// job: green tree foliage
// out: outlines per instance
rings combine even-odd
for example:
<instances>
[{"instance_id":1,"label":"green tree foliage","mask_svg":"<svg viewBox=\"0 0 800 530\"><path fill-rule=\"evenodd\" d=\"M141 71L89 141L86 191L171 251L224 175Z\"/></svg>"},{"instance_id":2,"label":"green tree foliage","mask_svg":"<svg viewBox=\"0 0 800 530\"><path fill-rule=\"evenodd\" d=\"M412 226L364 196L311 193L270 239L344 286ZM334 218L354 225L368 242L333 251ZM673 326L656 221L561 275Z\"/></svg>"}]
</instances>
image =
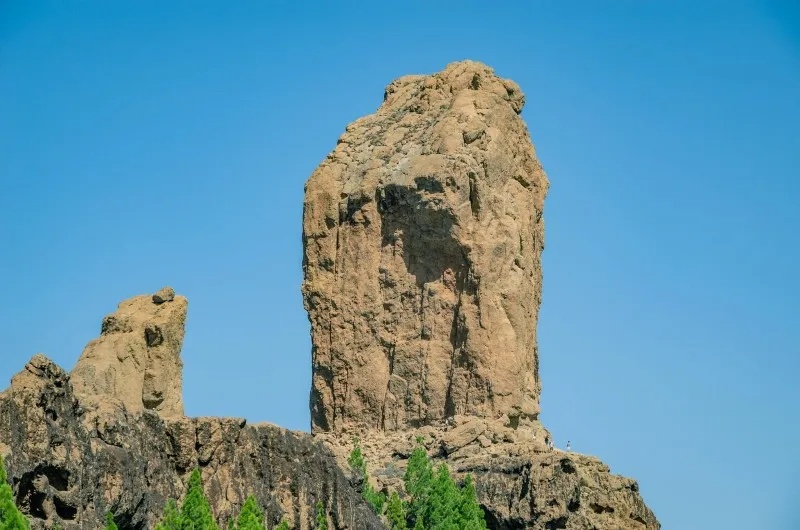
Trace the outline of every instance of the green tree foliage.
<instances>
[{"instance_id":1,"label":"green tree foliage","mask_svg":"<svg viewBox=\"0 0 800 530\"><path fill-rule=\"evenodd\" d=\"M3 462L0 456L0 530L29 530L29 524L27 520L14 504L13 492L7 480L7 476Z\"/></svg>"},{"instance_id":2,"label":"green tree foliage","mask_svg":"<svg viewBox=\"0 0 800 530\"><path fill-rule=\"evenodd\" d=\"M289 524L286 520L282 520L278 526L276 526L274 530L290 530Z\"/></svg>"},{"instance_id":3,"label":"green tree foliage","mask_svg":"<svg viewBox=\"0 0 800 530\"><path fill-rule=\"evenodd\" d=\"M428 506L426 512L427 518L425 527L430 529L445 530L461 530L461 519L459 510L460 506L460 493L451 476L447 464L441 463L436 470L428 497Z\"/></svg>"},{"instance_id":4,"label":"green tree foliage","mask_svg":"<svg viewBox=\"0 0 800 530\"><path fill-rule=\"evenodd\" d=\"M180 512L175 501L176 500L169 500L165 506L164 513L160 522L156 525L155 530L180 530L182 527L182 521Z\"/></svg>"},{"instance_id":5,"label":"green tree foliage","mask_svg":"<svg viewBox=\"0 0 800 530\"><path fill-rule=\"evenodd\" d=\"M219 530L214 521L213 514L203 491L201 477L199 470L195 469L190 476L187 495L181 507L182 530Z\"/></svg>"},{"instance_id":6,"label":"green tree foliage","mask_svg":"<svg viewBox=\"0 0 800 530\"><path fill-rule=\"evenodd\" d=\"M353 473L358 477L362 477L367 475L366 465L360 445L360 441L357 437L353 439L354 446L348 457L348 463Z\"/></svg>"},{"instance_id":7,"label":"green tree foliage","mask_svg":"<svg viewBox=\"0 0 800 530\"><path fill-rule=\"evenodd\" d=\"M179 511L175 502L171 500L167 504L161 522L156 526L156 530L219 530L214 520L212 511L203 491L201 478L199 470L195 469L190 476L187 495Z\"/></svg>"},{"instance_id":8,"label":"green tree foliage","mask_svg":"<svg viewBox=\"0 0 800 530\"><path fill-rule=\"evenodd\" d=\"M406 508L403 502L400 498L397 492L393 491L390 496L387 505L386 515L391 530L407 530L406 513Z\"/></svg>"},{"instance_id":9,"label":"green tree foliage","mask_svg":"<svg viewBox=\"0 0 800 530\"><path fill-rule=\"evenodd\" d=\"M417 437L417 447L413 450L408 463L404 479L406 493L409 498L407 515L414 528L422 528L423 522L427 519L430 506L429 498L433 481L433 473L432 466L428 459L427 454L422 444L422 439Z\"/></svg>"},{"instance_id":10,"label":"green tree foliage","mask_svg":"<svg viewBox=\"0 0 800 530\"><path fill-rule=\"evenodd\" d=\"M256 502L255 498L250 494L244 504L236 521L236 524L231 527L234 530L265 530L264 517L263 513Z\"/></svg>"},{"instance_id":11,"label":"green tree foliage","mask_svg":"<svg viewBox=\"0 0 800 530\"><path fill-rule=\"evenodd\" d=\"M114 521L113 515L109 512L107 513L106 514L106 523L105 530L118 530L118 528Z\"/></svg>"},{"instance_id":12,"label":"green tree foliage","mask_svg":"<svg viewBox=\"0 0 800 530\"><path fill-rule=\"evenodd\" d=\"M474 484L471 477L467 475L463 487L459 488L453 479L446 464L442 463L434 470L420 439L417 439L418 445L411 454L404 479L406 492L409 498L406 520L416 530L485 530L486 526L483 511L478 503ZM389 519L393 529L407 528L402 526L395 527L395 520Z\"/></svg>"},{"instance_id":13,"label":"green tree foliage","mask_svg":"<svg viewBox=\"0 0 800 530\"><path fill-rule=\"evenodd\" d=\"M318 501L316 504L316 526L315 530L328 530L327 519L324 506L322 502Z\"/></svg>"},{"instance_id":14,"label":"green tree foliage","mask_svg":"<svg viewBox=\"0 0 800 530\"><path fill-rule=\"evenodd\" d=\"M354 447L348 458L348 463L354 476L363 484L362 496L373 509L376 514L381 514L386 503L386 496L381 492L376 491L370 483L366 465L360 446L359 438L354 438Z\"/></svg>"},{"instance_id":15,"label":"green tree foliage","mask_svg":"<svg viewBox=\"0 0 800 530\"><path fill-rule=\"evenodd\" d=\"M486 530L485 515L478 501L475 486L471 475L467 475L460 492L459 512L461 516L463 530Z\"/></svg>"}]
</instances>

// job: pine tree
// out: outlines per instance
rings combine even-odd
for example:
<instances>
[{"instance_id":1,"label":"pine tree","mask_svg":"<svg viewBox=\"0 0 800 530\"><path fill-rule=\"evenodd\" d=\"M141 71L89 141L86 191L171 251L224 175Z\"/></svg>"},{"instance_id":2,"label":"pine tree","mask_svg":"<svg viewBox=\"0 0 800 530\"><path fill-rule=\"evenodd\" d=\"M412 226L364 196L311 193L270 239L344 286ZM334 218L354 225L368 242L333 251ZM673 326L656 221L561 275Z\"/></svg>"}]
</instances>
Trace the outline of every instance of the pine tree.
<instances>
[{"instance_id":1,"label":"pine tree","mask_svg":"<svg viewBox=\"0 0 800 530\"><path fill-rule=\"evenodd\" d=\"M181 507L181 530L219 530L214 520L212 511L203 491L201 478L199 470L195 469L190 476L187 495Z\"/></svg>"},{"instance_id":2,"label":"pine tree","mask_svg":"<svg viewBox=\"0 0 800 530\"><path fill-rule=\"evenodd\" d=\"M395 493L389 502L387 513L392 530L404 530L409 522L415 530L486 530L486 525L483 511L478 503L475 487L471 476L467 475L463 487L459 488L452 477L446 464L442 463L434 470L420 439L418 437L417 446L411 454L404 478L406 492L409 498L404 523L400 522L403 505Z\"/></svg>"},{"instance_id":3,"label":"pine tree","mask_svg":"<svg viewBox=\"0 0 800 530\"><path fill-rule=\"evenodd\" d=\"M118 530L118 528L114 521L113 515L109 512L107 512L106 515L106 523L105 530Z\"/></svg>"},{"instance_id":4,"label":"pine tree","mask_svg":"<svg viewBox=\"0 0 800 530\"><path fill-rule=\"evenodd\" d=\"M360 446L360 440L356 436L353 440L354 446L348 458L348 463L355 477L360 478L358 479L365 477L367 473L366 468L366 464Z\"/></svg>"},{"instance_id":5,"label":"pine tree","mask_svg":"<svg viewBox=\"0 0 800 530\"><path fill-rule=\"evenodd\" d=\"M160 522L156 525L155 530L181 530L182 526L182 519L175 500L169 500L165 506L164 513Z\"/></svg>"},{"instance_id":6,"label":"pine tree","mask_svg":"<svg viewBox=\"0 0 800 530\"><path fill-rule=\"evenodd\" d=\"M415 530L425 528L424 524L428 519L430 508L429 500L433 479L433 471L426 452L422 444L422 438L417 438L417 447L413 450L409 460L404 478L406 492L409 497L407 516L414 525Z\"/></svg>"},{"instance_id":7,"label":"pine tree","mask_svg":"<svg viewBox=\"0 0 800 530\"><path fill-rule=\"evenodd\" d=\"M319 500L316 504L316 530L328 530L327 519L323 503Z\"/></svg>"},{"instance_id":8,"label":"pine tree","mask_svg":"<svg viewBox=\"0 0 800 530\"><path fill-rule=\"evenodd\" d=\"M29 524L27 520L14 504L13 492L7 480L7 476L1 455L0 455L0 530L29 530Z\"/></svg>"},{"instance_id":9,"label":"pine tree","mask_svg":"<svg viewBox=\"0 0 800 530\"><path fill-rule=\"evenodd\" d=\"M428 508L425 512L424 519L425 528L429 530L460 530L460 516L459 511L460 493L450 474L449 469L445 463L441 463L438 467L431 483L430 493L428 497Z\"/></svg>"},{"instance_id":10,"label":"pine tree","mask_svg":"<svg viewBox=\"0 0 800 530\"><path fill-rule=\"evenodd\" d=\"M348 458L348 463L354 478L358 480L362 485L362 497L372 508L375 513L379 515L383 512L383 509L386 502L386 497L384 493L376 491L370 483L365 461L360 446L359 440L357 437L353 439L354 447Z\"/></svg>"},{"instance_id":11,"label":"pine tree","mask_svg":"<svg viewBox=\"0 0 800 530\"><path fill-rule=\"evenodd\" d=\"M393 491L390 496L388 502L386 516L389 522L390 528L392 530L407 530L406 513L406 508L396 491Z\"/></svg>"},{"instance_id":12,"label":"pine tree","mask_svg":"<svg viewBox=\"0 0 800 530\"><path fill-rule=\"evenodd\" d=\"M468 474L460 491L459 511L461 518L461 527L465 530L486 530L485 516L483 510L477 500L477 496L474 483L470 474Z\"/></svg>"},{"instance_id":13,"label":"pine tree","mask_svg":"<svg viewBox=\"0 0 800 530\"><path fill-rule=\"evenodd\" d=\"M264 519L263 513L258 506L253 496L250 494L244 504L236 521L236 525L232 528L236 530L265 530Z\"/></svg>"},{"instance_id":14,"label":"pine tree","mask_svg":"<svg viewBox=\"0 0 800 530\"><path fill-rule=\"evenodd\" d=\"M219 530L214 520L210 506L203 492L200 471L196 468L191 474L188 485L188 492L179 510L175 501L171 499L166 505L162 519L157 525L155 530Z\"/></svg>"}]
</instances>

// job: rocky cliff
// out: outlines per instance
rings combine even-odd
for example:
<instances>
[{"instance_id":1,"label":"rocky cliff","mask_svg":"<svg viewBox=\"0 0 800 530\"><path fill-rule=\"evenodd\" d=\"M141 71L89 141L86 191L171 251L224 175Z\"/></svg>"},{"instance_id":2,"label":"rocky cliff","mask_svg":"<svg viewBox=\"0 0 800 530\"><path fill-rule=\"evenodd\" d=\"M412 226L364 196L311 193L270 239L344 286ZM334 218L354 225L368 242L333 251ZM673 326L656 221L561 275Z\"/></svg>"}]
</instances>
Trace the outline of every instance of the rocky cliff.
<instances>
[{"instance_id":1,"label":"rocky cliff","mask_svg":"<svg viewBox=\"0 0 800 530\"><path fill-rule=\"evenodd\" d=\"M420 435L431 456L448 462L458 474L475 474L480 499L493 529L658 529L658 522L639 496L637 482L610 474L608 467L592 457L550 449L548 431L538 422L540 387L536 330L542 283L541 256L544 238L543 205L549 184L520 115L524 94L514 82L499 78L485 65L468 61L452 64L435 75L402 77L388 86L380 109L348 126L337 145L307 181L304 208L304 298L311 325L313 372L311 398L312 432L327 443L344 463L353 435L360 436L378 486L397 487L414 439Z\"/></svg>"},{"instance_id":2,"label":"rocky cliff","mask_svg":"<svg viewBox=\"0 0 800 530\"><path fill-rule=\"evenodd\" d=\"M379 111L348 126L336 147L307 182L303 216L304 270L303 296L311 324L313 375L311 398L312 435L230 418L186 418L183 413L181 348L188 303L169 288L125 301L102 322L100 337L90 342L70 375L41 355L34 356L0 396L0 446L18 503L37 528L96 529L107 511L114 513L120 530L153 528L167 499L181 497L191 469L199 466L215 516L225 524L250 493L256 496L273 525L284 517L298 530L313 527L312 505L321 500L333 529L377 529L384 528L343 473L353 434L360 437L373 479L379 488L398 488L411 451L418 438L434 459L447 462L458 477L473 474L490 529L657 530L661 526L642 500L636 481L615 475L597 458L552 449L538 417L540 390L536 328L542 286L543 206L548 183L520 115L525 99L519 87L478 63L461 61L434 75L402 77L388 86Z\"/></svg>"},{"instance_id":3,"label":"rocky cliff","mask_svg":"<svg viewBox=\"0 0 800 530\"><path fill-rule=\"evenodd\" d=\"M167 288L153 296L141 296L122 302L116 312L104 318L100 337L90 342L70 375L41 354L34 356L0 396L0 452L5 460L18 505L31 518L34 528L98 529L106 512L112 512L120 529L153 529L167 500L183 496L190 471L199 466L213 511L223 524L237 512L247 496L252 493L266 510L267 520L275 524L285 517L295 529L312 529L316 501L324 503L332 529L378 529L382 526L340 470L331 453L308 434L288 431L271 425L249 425L241 418L185 418L182 409L180 352L187 302Z\"/></svg>"}]
</instances>

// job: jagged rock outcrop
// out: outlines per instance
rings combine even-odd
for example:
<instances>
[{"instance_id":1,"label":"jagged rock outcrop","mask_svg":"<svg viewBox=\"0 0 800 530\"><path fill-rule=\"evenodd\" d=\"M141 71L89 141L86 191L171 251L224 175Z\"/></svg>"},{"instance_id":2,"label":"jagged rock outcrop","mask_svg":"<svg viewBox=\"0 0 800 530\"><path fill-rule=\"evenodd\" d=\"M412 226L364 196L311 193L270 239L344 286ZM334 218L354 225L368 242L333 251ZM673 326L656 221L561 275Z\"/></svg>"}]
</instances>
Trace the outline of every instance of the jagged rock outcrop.
<instances>
[{"instance_id":1,"label":"jagged rock outcrop","mask_svg":"<svg viewBox=\"0 0 800 530\"><path fill-rule=\"evenodd\" d=\"M4 458L18 505L29 516L35 529L59 527L64 530L101 528L105 512L112 511L120 529L153 529L168 498L181 498L191 470L199 466L213 511L223 525L237 512L248 494L253 494L266 511L268 521L275 525L284 516L296 530L314 528L314 504L320 500L326 507L331 528L368 530L384 528L340 470L332 453L308 434L292 432L272 425L249 425L237 418L188 418L175 414L181 404L180 396L165 390L161 403L146 398L159 395L146 389L181 389L179 353L187 300L161 291L156 297L142 296L121 303L117 312L103 319L102 336L88 345L71 377L42 354L36 354L0 396L0 453ZM148 385L148 374L164 386Z\"/></svg>"},{"instance_id":2,"label":"jagged rock outcrop","mask_svg":"<svg viewBox=\"0 0 800 530\"><path fill-rule=\"evenodd\" d=\"M97 529L107 511L113 512L120 530L153 528L167 499L182 496L191 469L200 467L215 516L224 524L253 493L274 525L285 516L296 530L312 529L315 502L325 504L331 529L384 529L343 472L354 434L359 437L377 487L397 490L417 436L434 459L447 462L458 477L473 474L490 530L658 530L661 526L641 498L636 481L615 475L597 458L549 448L549 433L538 420L540 388L536 328L542 281L543 205L548 183L519 114L525 99L518 86L478 63L462 61L433 76L407 76L389 84L380 110L351 124L332 153L309 179L304 207L304 301L309 313L313 342L312 436L232 418L185 418L183 413L181 348L188 302L170 289L128 300L103 320L101 336L88 345L70 376L44 356L36 354L0 396L0 452L6 461L18 505L33 519L33 528Z\"/></svg>"},{"instance_id":3,"label":"jagged rock outcrop","mask_svg":"<svg viewBox=\"0 0 800 530\"><path fill-rule=\"evenodd\" d=\"M525 98L516 83L496 77L488 66L462 61L433 76L405 76L389 85L379 111L350 124L332 153L311 176L306 186L303 227L304 257L304 299L311 323L313 351L312 432L358 432L365 429L400 430L439 422L459 413L492 418L504 413L525 421L537 419L539 393L536 324L541 295L541 253L543 245L543 203L548 183L520 116Z\"/></svg>"},{"instance_id":4,"label":"jagged rock outcrop","mask_svg":"<svg viewBox=\"0 0 800 530\"><path fill-rule=\"evenodd\" d=\"M177 296L172 288L166 287L153 295L137 296L121 303L116 311L103 319L100 337L89 342L70 376L73 388L83 407L92 412L108 412L113 409L135 413L154 409L162 418L182 418L184 414L182 395L182 361L180 355L183 339L188 303L185 297Z\"/></svg>"},{"instance_id":5,"label":"jagged rock outcrop","mask_svg":"<svg viewBox=\"0 0 800 530\"><path fill-rule=\"evenodd\" d=\"M611 474L607 466L595 458L549 448L549 433L538 420L540 388L536 331L542 280L541 259L544 237L543 204L549 184L520 115L525 96L515 83L499 78L483 64L467 61L452 64L433 76L406 76L390 84L378 112L350 123L335 149L307 180L304 210L304 299L311 323L313 374L311 398L312 432L332 449L344 466L353 435L358 434L378 487L397 489L416 436L422 435L430 456L447 462L458 476L472 473L491 529L656 530L661 526L644 503L633 480Z\"/></svg>"},{"instance_id":6,"label":"jagged rock outcrop","mask_svg":"<svg viewBox=\"0 0 800 530\"><path fill-rule=\"evenodd\" d=\"M379 489L402 491L402 478L416 438L420 437L434 462L446 462L455 476L462 479L467 474L472 475L490 530L658 530L660 526L652 511L647 507L640 495L638 483L632 479L611 474L609 467L596 458L572 452L546 449L536 442L529 431L510 428L496 422L487 422L479 418L456 416L450 426L443 428L428 426L412 431L384 433L367 432L359 441L374 484ZM342 437L331 434L317 434L336 454L341 466L345 466L352 443Z\"/></svg>"}]
</instances>

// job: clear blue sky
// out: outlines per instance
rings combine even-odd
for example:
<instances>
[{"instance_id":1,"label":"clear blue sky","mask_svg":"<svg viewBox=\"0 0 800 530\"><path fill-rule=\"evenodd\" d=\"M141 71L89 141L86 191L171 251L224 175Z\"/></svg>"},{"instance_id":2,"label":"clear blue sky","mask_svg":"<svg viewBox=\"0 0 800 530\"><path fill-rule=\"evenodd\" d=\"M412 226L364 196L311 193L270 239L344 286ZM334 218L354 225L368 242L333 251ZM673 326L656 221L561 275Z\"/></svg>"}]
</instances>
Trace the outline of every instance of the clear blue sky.
<instances>
[{"instance_id":1,"label":"clear blue sky","mask_svg":"<svg viewBox=\"0 0 800 530\"><path fill-rule=\"evenodd\" d=\"M379 107L384 86L402 74L437 72L451 61L468 58L483 61L519 83L529 98L524 115L552 185L546 208L545 286L540 325L543 419L559 444L602 457L614 471L638 478L644 496L667 530L800 529L800 384L800 266L800 17L792 2L686 1L356 2L27 2L9 0L0 5L0 380L7 381L35 352L44 352L68 370L119 300L170 285L191 299L184 352L186 405L188 414L244 416L297 429L308 429L309 335L301 300L301 213L304 182L350 121Z\"/></svg>"}]
</instances>

